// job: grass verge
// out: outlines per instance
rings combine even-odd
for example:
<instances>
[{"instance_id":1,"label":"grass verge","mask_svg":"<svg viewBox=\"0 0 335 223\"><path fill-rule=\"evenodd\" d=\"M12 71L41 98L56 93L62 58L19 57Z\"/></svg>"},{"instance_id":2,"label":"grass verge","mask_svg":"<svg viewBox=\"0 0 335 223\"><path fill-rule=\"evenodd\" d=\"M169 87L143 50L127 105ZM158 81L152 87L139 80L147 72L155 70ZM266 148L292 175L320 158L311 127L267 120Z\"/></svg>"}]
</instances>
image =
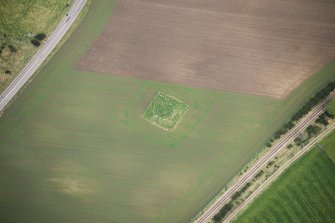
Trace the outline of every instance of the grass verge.
<instances>
[{"instance_id":1,"label":"grass verge","mask_svg":"<svg viewBox=\"0 0 335 223\"><path fill-rule=\"evenodd\" d=\"M58 24L61 19L66 13L70 6L73 0L16 0L14 1L1 1L0 4L0 81L0 92L4 90L8 85L17 75L37 51L38 47L34 46L31 41L35 41L36 44L40 44L38 39L43 39L51 34Z\"/></svg>"}]
</instances>

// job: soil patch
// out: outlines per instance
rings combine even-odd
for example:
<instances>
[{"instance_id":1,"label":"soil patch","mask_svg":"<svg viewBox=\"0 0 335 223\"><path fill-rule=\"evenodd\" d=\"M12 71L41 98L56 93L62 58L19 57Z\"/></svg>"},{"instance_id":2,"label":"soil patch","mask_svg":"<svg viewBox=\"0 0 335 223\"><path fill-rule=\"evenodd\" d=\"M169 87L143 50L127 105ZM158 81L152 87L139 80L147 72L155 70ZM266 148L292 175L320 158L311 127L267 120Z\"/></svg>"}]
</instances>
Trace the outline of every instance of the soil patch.
<instances>
[{"instance_id":1,"label":"soil patch","mask_svg":"<svg viewBox=\"0 0 335 223\"><path fill-rule=\"evenodd\" d=\"M119 75L177 83L199 87L247 93L281 98L287 95L302 82L335 58L335 1L306 1L296 0L288 1L266 0L227 0L223 1L213 0L133 0L129 1L119 0L117 8L102 34L95 42L87 54L78 65L80 69L103 72Z\"/></svg>"}]
</instances>

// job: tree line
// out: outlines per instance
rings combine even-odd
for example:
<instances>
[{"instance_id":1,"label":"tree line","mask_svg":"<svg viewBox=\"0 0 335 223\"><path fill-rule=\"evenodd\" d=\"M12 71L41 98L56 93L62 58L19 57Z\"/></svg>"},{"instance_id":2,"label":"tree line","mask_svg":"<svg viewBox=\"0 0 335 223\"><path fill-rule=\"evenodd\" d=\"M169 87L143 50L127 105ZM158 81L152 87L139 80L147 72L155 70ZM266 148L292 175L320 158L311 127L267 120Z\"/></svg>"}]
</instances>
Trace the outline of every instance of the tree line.
<instances>
[{"instance_id":1,"label":"tree line","mask_svg":"<svg viewBox=\"0 0 335 223\"><path fill-rule=\"evenodd\" d=\"M324 88L320 91L315 94L305 105L300 108L298 112L294 114L290 120L279 130L275 133L273 137L270 141L272 142L277 139L278 139L287 132L294 127L294 124L307 114L307 113L311 111L313 107L314 107L327 97L335 88L335 81L332 81ZM271 143L267 143L267 146L271 147ZM326 122L323 120L319 120L324 122Z\"/></svg>"}]
</instances>

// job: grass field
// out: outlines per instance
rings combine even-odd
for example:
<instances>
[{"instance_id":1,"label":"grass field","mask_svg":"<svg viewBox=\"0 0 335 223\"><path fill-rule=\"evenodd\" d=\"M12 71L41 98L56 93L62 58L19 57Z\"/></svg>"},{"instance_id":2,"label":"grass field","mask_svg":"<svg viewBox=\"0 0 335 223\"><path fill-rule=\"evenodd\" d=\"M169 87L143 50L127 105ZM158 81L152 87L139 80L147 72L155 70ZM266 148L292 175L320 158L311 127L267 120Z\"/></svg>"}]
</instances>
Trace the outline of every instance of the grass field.
<instances>
[{"instance_id":1,"label":"grass field","mask_svg":"<svg viewBox=\"0 0 335 223\"><path fill-rule=\"evenodd\" d=\"M321 142L321 146L325 147L324 148L324 149L332 161L335 163L335 132L334 132L324 140Z\"/></svg>"},{"instance_id":2,"label":"grass field","mask_svg":"<svg viewBox=\"0 0 335 223\"><path fill-rule=\"evenodd\" d=\"M316 147L297 162L265 191L260 197L256 199L246 211L234 222L238 223L247 222L270 223L297 222L316 222L329 223L334 222L335 216L335 167L323 150L318 147ZM335 150L334 143L331 150Z\"/></svg>"},{"instance_id":3,"label":"grass field","mask_svg":"<svg viewBox=\"0 0 335 223\"><path fill-rule=\"evenodd\" d=\"M76 65L85 54L93 41L102 31L111 13L116 1L100 0L92 2L86 17L62 48L41 71L33 81L6 111L0 119L0 200L0 214L2 222L91 222L188 222L212 200L216 195L262 147L272 134L277 129L317 90L334 77L335 63L331 64L296 90L285 100L216 91L160 82L123 77L94 72L87 72L76 69ZM141 117L154 97L160 91L179 99L188 104L189 108L174 131L162 131Z\"/></svg>"},{"instance_id":4,"label":"grass field","mask_svg":"<svg viewBox=\"0 0 335 223\"><path fill-rule=\"evenodd\" d=\"M0 93L7 85L18 73L32 56L36 52L37 48L32 45L31 41L36 34L43 33L49 36L65 13L68 8L66 4L70 4L72 0L15 0L11 1L1 1L0 4L0 79Z\"/></svg>"},{"instance_id":5,"label":"grass field","mask_svg":"<svg viewBox=\"0 0 335 223\"><path fill-rule=\"evenodd\" d=\"M180 100L168 95L158 92L157 94L144 113L143 117L150 122L166 130L171 130L175 127L177 123L182 117L187 110L189 106Z\"/></svg>"},{"instance_id":6,"label":"grass field","mask_svg":"<svg viewBox=\"0 0 335 223\"><path fill-rule=\"evenodd\" d=\"M327 110L329 113L334 115L335 113L335 100L332 100L329 104L327 108Z\"/></svg>"}]
</instances>

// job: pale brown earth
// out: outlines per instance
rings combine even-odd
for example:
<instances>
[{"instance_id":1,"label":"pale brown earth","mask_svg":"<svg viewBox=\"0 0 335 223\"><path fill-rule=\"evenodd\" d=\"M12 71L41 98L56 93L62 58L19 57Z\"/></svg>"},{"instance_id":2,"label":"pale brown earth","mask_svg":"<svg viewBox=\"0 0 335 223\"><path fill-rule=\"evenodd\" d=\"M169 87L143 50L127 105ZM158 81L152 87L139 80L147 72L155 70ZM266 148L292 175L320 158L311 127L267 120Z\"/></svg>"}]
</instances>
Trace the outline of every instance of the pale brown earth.
<instances>
[{"instance_id":1,"label":"pale brown earth","mask_svg":"<svg viewBox=\"0 0 335 223\"><path fill-rule=\"evenodd\" d=\"M335 0L168 0L119 0L118 5L101 36L97 39L87 54L78 65L79 69L103 72L145 79L158 80L200 87L262 95L280 98L285 96L302 82L335 58Z\"/></svg>"}]
</instances>

